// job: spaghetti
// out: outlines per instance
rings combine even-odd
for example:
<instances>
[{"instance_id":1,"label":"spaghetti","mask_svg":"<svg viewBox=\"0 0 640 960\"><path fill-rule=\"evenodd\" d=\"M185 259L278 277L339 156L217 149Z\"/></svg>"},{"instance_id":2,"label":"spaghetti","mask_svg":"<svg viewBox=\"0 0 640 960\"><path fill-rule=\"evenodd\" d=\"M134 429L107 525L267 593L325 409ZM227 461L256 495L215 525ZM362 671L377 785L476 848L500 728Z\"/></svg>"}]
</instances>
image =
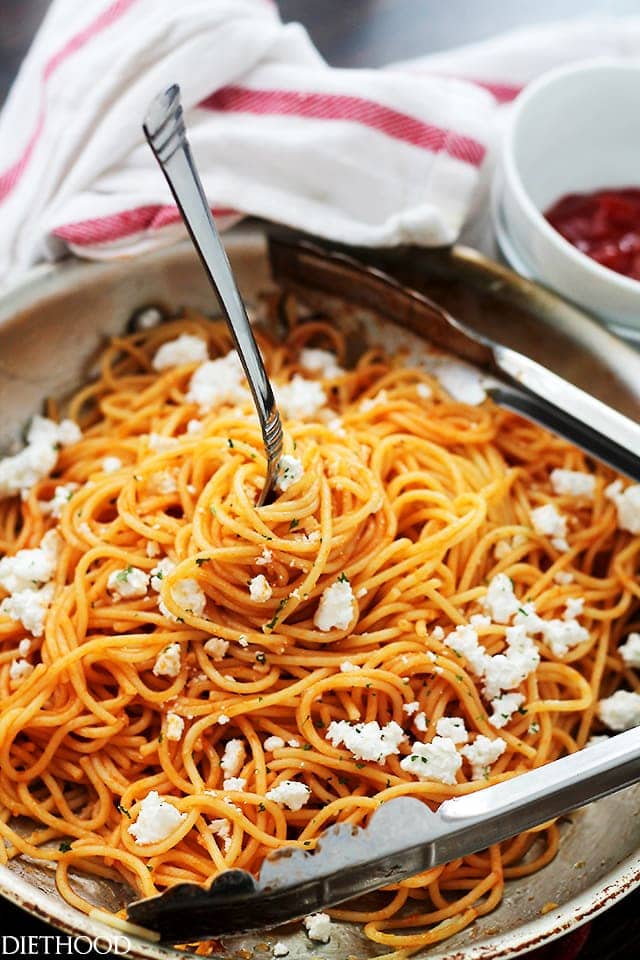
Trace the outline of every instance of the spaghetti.
<instances>
[{"instance_id":1,"label":"spaghetti","mask_svg":"<svg viewBox=\"0 0 640 960\"><path fill-rule=\"evenodd\" d=\"M197 338L210 357L225 357L232 347L224 324L191 315L113 340L101 357L99 377L72 397L64 412L82 427L81 437L61 448L54 471L0 504L0 550L8 556L37 547L51 528L57 530L56 559L40 637L6 612L0 615L0 859L24 854L55 863L58 890L70 904L88 913L94 908L74 888L70 869L125 882L140 896L150 896L181 880L203 882L230 866L256 871L269 851L286 845L312 848L319 832L339 820L361 825L381 802L404 794L434 805L581 749L591 733L598 698L623 683L640 691L638 679L617 653L618 642L631 628L640 590L635 580L640 538L618 529L615 504L604 493L614 475L569 444L487 401L475 407L454 401L427 371L374 348L346 370L344 340L331 324L295 316L285 344L257 334L269 374L280 387L289 467L294 470L273 505L254 508L266 471L260 433L248 394L228 365L213 368L208 401L193 385L203 360L161 364L156 359ZM331 911L332 917L363 924L366 936L403 956L450 936L499 904L505 880L532 873L554 858L559 830L553 824L393 886L375 898ZM565 650L541 627L520 630L534 646L534 665L519 681L490 692L482 667L515 645L518 611L503 615L486 598L498 586L524 617L579 624ZM417 749L444 740L453 768L430 779L413 768ZM557 468L593 477L589 495L556 492L549 477ZM172 807L163 837L145 831L143 811L155 791L159 822ZM565 528L547 535L531 522L536 510L550 506ZM504 746L482 759L481 738ZM392 723L402 729L394 745L387 740ZM25 833L15 818L33 823Z\"/></svg>"}]
</instances>

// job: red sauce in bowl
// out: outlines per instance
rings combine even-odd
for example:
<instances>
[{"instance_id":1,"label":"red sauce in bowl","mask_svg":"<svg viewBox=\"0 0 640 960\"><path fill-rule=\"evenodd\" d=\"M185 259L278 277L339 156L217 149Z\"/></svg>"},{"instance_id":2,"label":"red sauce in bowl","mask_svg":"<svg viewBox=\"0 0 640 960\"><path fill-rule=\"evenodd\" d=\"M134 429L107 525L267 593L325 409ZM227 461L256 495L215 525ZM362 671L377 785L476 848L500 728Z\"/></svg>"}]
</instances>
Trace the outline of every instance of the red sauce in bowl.
<instances>
[{"instance_id":1,"label":"red sauce in bowl","mask_svg":"<svg viewBox=\"0 0 640 960\"><path fill-rule=\"evenodd\" d=\"M640 280L640 188L614 188L601 190L586 194L569 194L561 198L546 211L545 216L548 221L561 235L578 249L602 265L636 280Z\"/></svg>"}]
</instances>

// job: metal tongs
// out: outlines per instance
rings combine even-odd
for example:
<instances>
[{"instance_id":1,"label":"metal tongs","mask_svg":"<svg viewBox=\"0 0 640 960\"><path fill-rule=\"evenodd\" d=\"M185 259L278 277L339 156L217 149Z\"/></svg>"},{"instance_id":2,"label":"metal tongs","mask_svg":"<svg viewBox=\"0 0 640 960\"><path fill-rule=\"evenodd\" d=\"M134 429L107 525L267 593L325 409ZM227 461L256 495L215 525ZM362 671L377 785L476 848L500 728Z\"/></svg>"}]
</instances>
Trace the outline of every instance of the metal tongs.
<instances>
[{"instance_id":1,"label":"metal tongs","mask_svg":"<svg viewBox=\"0 0 640 960\"><path fill-rule=\"evenodd\" d=\"M383 803L364 829L344 823L323 832L313 852L288 847L266 858L257 878L243 870L231 869L218 876L208 888L192 883L180 883L158 896L133 902L127 907L130 920L160 934L161 939L170 944L231 935L277 926L407 878L432 867L475 852L558 817L640 780L640 727L588 746L583 750L474 793L444 802L435 813L419 800L403 796Z\"/></svg>"}]
</instances>

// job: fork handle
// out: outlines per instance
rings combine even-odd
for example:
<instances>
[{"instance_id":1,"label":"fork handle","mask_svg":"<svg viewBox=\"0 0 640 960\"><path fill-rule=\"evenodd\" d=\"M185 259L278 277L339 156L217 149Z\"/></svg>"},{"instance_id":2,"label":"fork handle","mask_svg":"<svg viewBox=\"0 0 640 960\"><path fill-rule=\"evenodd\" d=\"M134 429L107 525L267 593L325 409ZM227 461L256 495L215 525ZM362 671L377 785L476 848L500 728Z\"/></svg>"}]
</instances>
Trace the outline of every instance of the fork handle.
<instances>
[{"instance_id":1,"label":"fork handle","mask_svg":"<svg viewBox=\"0 0 640 960\"><path fill-rule=\"evenodd\" d=\"M172 192L185 224L211 283L216 292L229 327L252 393L260 421L268 462L268 474L264 494L273 486L277 464L282 448L282 429L271 386L225 251L218 234L200 178L193 160L184 125L179 86L175 83L153 100L148 110L143 127L145 135Z\"/></svg>"}]
</instances>

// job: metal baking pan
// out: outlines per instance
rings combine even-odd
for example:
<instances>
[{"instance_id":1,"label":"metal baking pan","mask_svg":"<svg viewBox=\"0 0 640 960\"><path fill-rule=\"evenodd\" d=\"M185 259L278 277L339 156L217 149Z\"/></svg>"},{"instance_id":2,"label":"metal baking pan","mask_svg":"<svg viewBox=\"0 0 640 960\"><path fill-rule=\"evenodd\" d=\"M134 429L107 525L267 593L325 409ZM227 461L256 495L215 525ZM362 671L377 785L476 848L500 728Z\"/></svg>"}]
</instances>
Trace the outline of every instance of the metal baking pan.
<instances>
[{"instance_id":1,"label":"metal baking pan","mask_svg":"<svg viewBox=\"0 0 640 960\"><path fill-rule=\"evenodd\" d=\"M185 305L215 313L209 286L190 244L183 244L131 260L89 264L72 261L39 268L0 300L0 448L9 449L30 415L39 410L45 395L62 395L88 377L97 352L106 337L121 332L136 307L156 303L172 312ZM423 291L470 324L543 363L633 418L640 419L640 355L616 339L578 310L531 282L463 247L450 250L342 251ZM582 809L563 822L560 852L552 863L532 877L508 882L500 908L442 944L415 956L435 960L475 960L517 956L585 922L640 885L640 787L633 787ZM323 310L340 310L340 319L384 345L426 349L418 337L393 324L394 302L380 302L368 293L366 279L355 285L348 261L324 256L321 242L306 243L288 231L272 231L270 256L264 227L253 226L227 236L227 247L243 293L249 304L273 284L271 263L277 276ZM56 894L52 868L24 859L0 868L0 894L68 932L94 937L115 932L72 908ZM301 930L292 928L228 941L220 957L264 958L266 945L281 939L290 947L289 960L367 958L381 951L363 937L357 926L338 923L329 945L311 944ZM131 894L120 885L81 876L75 882L84 895L107 910L118 909ZM130 935L130 956L172 960L190 955ZM558 905L543 913L549 902Z\"/></svg>"}]
</instances>

